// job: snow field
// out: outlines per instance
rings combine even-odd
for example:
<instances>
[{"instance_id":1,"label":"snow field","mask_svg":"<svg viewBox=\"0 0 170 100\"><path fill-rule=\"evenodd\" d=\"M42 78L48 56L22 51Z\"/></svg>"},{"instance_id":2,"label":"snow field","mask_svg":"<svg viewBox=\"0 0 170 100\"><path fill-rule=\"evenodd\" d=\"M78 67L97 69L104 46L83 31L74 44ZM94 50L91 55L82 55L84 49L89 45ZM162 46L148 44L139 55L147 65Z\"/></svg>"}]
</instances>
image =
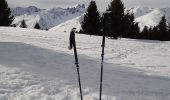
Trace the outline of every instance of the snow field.
<instances>
[{"instance_id":1,"label":"snow field","mask_svg":"<svg viewBox=\"0 0 170 100\"><path fill-rule=\"evenodd\" d=\"M74 64L74 60L73 51L68 51L69 32L55 31L43 31L31 29L10 28L2 27L0 29L0 91L0 100L70 100L79 100L79 91L77 81L77 76L76 69ZM114 40L106 39L105 60L104 67L103 96L103 100L170 100L170 86L169 72L170 42L164 42L140 40L124 39L118 40ZM98 100L100 75L101 43L102 37L94 36L88 36L80 34L76 34L77 47L79 56L80 66L80 70L82 81L84 100Z\"/></svg>"}]
</instances>

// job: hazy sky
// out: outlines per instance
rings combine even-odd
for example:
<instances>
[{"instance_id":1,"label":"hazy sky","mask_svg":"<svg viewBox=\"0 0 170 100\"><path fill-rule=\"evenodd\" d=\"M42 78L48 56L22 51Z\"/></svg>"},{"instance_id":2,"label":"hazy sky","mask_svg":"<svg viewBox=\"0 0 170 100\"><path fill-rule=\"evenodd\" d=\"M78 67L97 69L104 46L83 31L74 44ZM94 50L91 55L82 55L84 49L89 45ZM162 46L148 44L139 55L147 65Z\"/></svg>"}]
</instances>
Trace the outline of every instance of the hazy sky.
<instances>
[{"instance_id":1,"label":"hazy sky","mask_svg":"<svg viewBox=\"0 0 170 100\"><path fill-rule=\"evenodd\" d=\"M87 6L90 0L7 0L10 6L13 7L18 7L18 6L22 7L33 6L33 5L38 7L41 8L46 8L46 9L54 7L65 7L72 6L79 3L80 4L85 3ZM122 0L124 3L126 7L144 6L147 7L160 7L158 8L169 7L170 9L170 0ZM105 10L105 9L111 0L94 0L97 2L99 10Z\"/></svg>"}]
</instances>

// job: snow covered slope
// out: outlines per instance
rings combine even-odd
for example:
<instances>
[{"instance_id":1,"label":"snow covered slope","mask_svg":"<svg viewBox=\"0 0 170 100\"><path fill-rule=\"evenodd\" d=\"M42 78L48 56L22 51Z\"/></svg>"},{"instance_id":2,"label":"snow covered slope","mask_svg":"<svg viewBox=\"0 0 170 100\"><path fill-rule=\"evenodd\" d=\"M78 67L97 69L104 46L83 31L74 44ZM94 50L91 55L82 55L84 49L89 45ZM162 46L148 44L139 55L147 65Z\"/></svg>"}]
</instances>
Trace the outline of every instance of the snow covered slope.
<instances>
[{"instance_id":1,"label":"snow covered slope","mask_svg":"<svg viewBox=\"0 0 170 100\"><path fill-rule=\"evenodd\" d=\"M81 28L81 24L80 23L82 22L83 18L83 16L79 16L79 17L73 19L62 23L62 24L57 25L57 26L50 29L49 31L53 31L62 32L70 32L70 30L74 27L78 29L76 30L80 30Z\"/></svg>"},{"instance_id":2,"label":"snow covered slope","mask_svg":"<svg viewBox=\"0 0 170 100\"><path fill-rule=\"evenodd\" d=\"M74 63L74 58L73 51L67 49L69 38L69 32L55 31L56 32L30 29L0 27L0 96L0 100L80 100L79 95L79 91L77 81L77 76L76 69ZM170 100L170 86L169 88L170 80L170 61L169 63L170 55L170 42L147 41L143 40L134 40L130 39L114 40L106 39L105 58L104 69L103 96L103 100ZM80 71L82 80L83 92L84 100L98 100L99 89L100 71L101 47L101 43L102 37L96 36L91 36L79 34L76 34L77 48L80 64Z\"/></svg>"},{"instance_id":3,"label":"snow covered slope","mask_svg":"<svg viewBox=\"0 0 170 100\"><path fill-rule=\"evenodd\" d=\"M47 10L39 9L33 6L26 8L16 7L18 8L12 9L12 13L15 17L15 21L14 19L13 24L15 24L19 27L21 23L21 21L24 19L25 20L27 25L29 28L33 28L34 27L36 23L40 23L39 24L42 29L48 29L53 27L61 23L76 17L81 15L85 10L85 6L83 5L77 5L77 6L70 8L54 8Z\"/></svg>"},{"instance_id":4,"label":"snow covered slope","mask_svg":"<svg viewBox=\"0 0 170 100\"><path fill-rule=\"evenodd\" d=\"M150 10L150 12L140 16L135 19L136 22L139 22L139 25L142 29L145 25L150 26L156 26L159 22L160 21L162 16L165 16L167 20L168 23L170 23L170 8L162 8L160 9L157 8Z\"/></svg>"}]
</instances>

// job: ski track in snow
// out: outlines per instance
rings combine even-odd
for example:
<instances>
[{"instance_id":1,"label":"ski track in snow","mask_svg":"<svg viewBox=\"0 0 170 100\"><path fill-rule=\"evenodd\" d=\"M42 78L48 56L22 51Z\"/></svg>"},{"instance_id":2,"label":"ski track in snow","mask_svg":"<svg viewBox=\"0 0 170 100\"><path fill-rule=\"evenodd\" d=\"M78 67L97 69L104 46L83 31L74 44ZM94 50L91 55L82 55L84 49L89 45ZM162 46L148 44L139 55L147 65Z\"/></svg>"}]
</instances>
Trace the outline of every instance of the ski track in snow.
<instances>
[{"instance_id":1,"label":"ski track in snow","mask_svg":"<svg viewBox=\"0 0 170 100\"><path fill-rule=\"evenodd\" d=\"M41 31L30 29L9 28L1 27L0 30L0 90L0 100L79 100L79 91L77 81L77 76L76 69L74 64L74 60L73 51L69 51L67 48L68 45L69 33ZM170 42L164 42L140 40L129 40L131 39L114 40L106 39L105 61L104 66L103 96L103 100L170 100L170 88L169 86L170 82L169 75L170 69L169 67L170 63L168 62L170 57ZM80 70L82 81L84 100L98 100L99 89L100 69L101 42L102 38L94 36L89 36L77 34L76 37L78 53L80 64Z\"/></svg>"}]
</instances>

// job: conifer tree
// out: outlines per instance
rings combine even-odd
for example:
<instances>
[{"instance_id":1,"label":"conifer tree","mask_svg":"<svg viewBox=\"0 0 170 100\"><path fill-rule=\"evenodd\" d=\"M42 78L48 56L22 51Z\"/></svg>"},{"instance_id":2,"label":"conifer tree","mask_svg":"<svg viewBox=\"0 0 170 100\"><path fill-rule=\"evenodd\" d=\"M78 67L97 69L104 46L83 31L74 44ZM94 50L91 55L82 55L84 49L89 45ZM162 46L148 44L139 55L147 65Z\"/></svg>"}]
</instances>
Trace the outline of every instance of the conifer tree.
<instances>
[{"instance_id":1,"label":"conifer tree","mask_svg":"<svg viewBox=\"0 0 170 100\"><path fill-rule=\"evenodd\" d=\"M101 24L102 28L101 26L103 33L104 34L106 35L104 36L110 37L112 32L111 21L111 16L110 18L109 13L106 12L105 14L104 12L101 18Z\"/></svg>"},{"instance_id":2,"label":"conifer tree","mask_svg":"<svg viewBox=\"0 0 170 100\"><path fill-rule=\"evenodd\" d=\"M111 3L108 8L107 11L110 11L110 16L112 20L111 21L112 32L111 35L112 33L111 37L116 38L120 36L121 36L123 28L122 26L124 14L124 9L125 9L123 4L121 0L112 0Z\"/></svg>"},{"instance_id":3,"label":"conifer tree","mask_svg":"<svg viewBox=\"0 0 170 100\"><path fill-rule=\"evenodd\" d=\"M12 22L14 19L14 18L11 14L10 8L9 8L6 0L0 0L0 26L10 26Z\"/></svg>"},{"instance_id":4,"label":"conifer tree","mask_svg":"<svg viewBox=\"0 0 170 100\"><path fill-rule=\"evenodd\" d=\"M167 32L168 36L167 39L168 37L168 41L170 41L170 24L168 22L168 28Z\"/></svg>"},{"instance_id":5,"label":"conifer tree","mask_svg":"<svg viewBox=\"0 0 170 100\"><path fill-rule=\"evenodd\" d=\"M143 40L144 39L148 39L149 30L147 26L144 26L144 27L141 33L142 35Z\"/></svg>"},{"instance_id":6,"label":"conifer tree","mask_svg":"<svg viewBox=\"0 0 170 100\"><path fill-rule=\"evenodd\" d=\"M148 39L152 40L153 38L152 39L153 28L151 26L148 30L149 33L148 38Z\"/></svg>"},{"instance_id":7,"label":"conifer tree","mask_svg":"<svg viewBox=\"0 0 170 100\"><path fill-rule=\"evenodd\" d=\"M139 32L140 32L139 28L138 23L137 24L134 20L135 18L133 13L129 13L129 12L128 10L126 14L124 14L122 24L121 22L122 32L123 37L124 37L128 38L126 37L131 38L135 38L139 37Z\"/></svg>"},{"instance_id":8,"label":"conifer tree","mask_svg":"<svg viewBox=\"0 0 170 100\"><path fill-rule=\"evenodd\" d=\"M20 27L23 28L27 28L27 26L25 20L22 20Z\"/></svg>"},{"instance_id":9,"label":"conifer tree","mask_svg":"<svg viewBox=\"0 0 170 100\"><path fill-rule=\"evenodd\" d=\"M160 36L160 40L165 41L163 40L167 40L167 30L168 30L167 26L167 22L165 16L163 16L160 21L157 27L158 27L158 29Z\"/></svg>"},{"instance_id":10,"label":"conifer tree","mask_svg":"<svg viewBox=\"0 0 170 100\"><path fill-rule=\"evenodd\" d=\"M138 25L138 23L132 23L134 24L130 24L130 26L129 30L130 30L128 34L130 35L130 39L131 38L137 39L142 37L140 35L139 32L140 34L140 29Z\"/></svg>"},{"instance_id":11,"label":"conifer tree","mask_svg":"<svg viewBox=\"0 0 170 100\"><path fill-rule=\"evenodd\" d=\"M34 27L36 29L41 29L40 25L37 23L36 23Z\"/></svg>"},{"instance_id":12,"label":"conifer tree","mask_svg":"<svg viewBox=\"0 0 170 100\"><path fill-rule=\"evenodd\" d=\"M152 36L151 38L154 40L158 40L159 39L159 35L158 28L157 26L154 26L152 30L152 34L151 32Z\"/></svg>"},{"instance_id":13,"label":"conifer tree","mask_svg":"<svg viewBox=\"0 0 170 100\"><path fill-rule=\"evenodd\" d=\"M84 19L82 23L81 24L83 33L93 35L101 35L100 32L100 25L101 27L100 22L100 15L97 8L96 2L92 0L89 5L87 9L87 11L85 15L84 14Z\"/></svg>"},{"instance_id":14,"label":"conifer tree","mask_svg":"<svg viewBox=\"0 0 170 100\"><path fill-rule=\"evenodd\" d=\"M167 25L165 16L163 16L160 21L158 25L159 32L160 31L165 33L167 30Z\"/></svg>"}]
</instances>

